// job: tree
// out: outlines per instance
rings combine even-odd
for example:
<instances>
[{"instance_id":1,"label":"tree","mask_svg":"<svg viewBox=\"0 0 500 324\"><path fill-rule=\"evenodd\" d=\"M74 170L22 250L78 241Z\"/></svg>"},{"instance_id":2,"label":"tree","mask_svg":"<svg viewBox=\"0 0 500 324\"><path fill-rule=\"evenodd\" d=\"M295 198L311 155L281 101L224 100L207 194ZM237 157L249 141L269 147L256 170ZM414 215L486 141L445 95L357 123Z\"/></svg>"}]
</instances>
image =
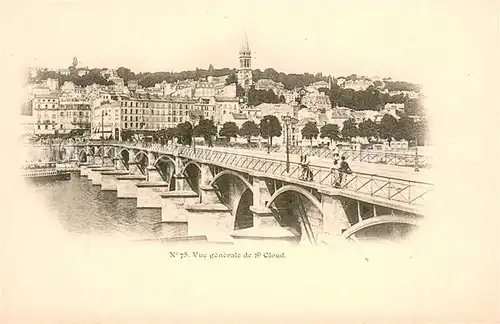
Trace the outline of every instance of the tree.
<instances>
[{"instance_id":1,"label":"tree","mask_svg":"<svg viewBox=\"0 0 500 324\"><path fill-rule=\"evenodd\" d=\"M398 123L395 117L389 114L385 114L387 115L384 115L379 125L378 129L379 137L383 139L387 139L390 141L396 134L398 126Z\"/></svg>"},{"instance_id":2,"label":"tree","mask_svg":"<svg viewBox=\"0 0 500 324\"><path fill-rule=\"evenodd\" d=\"M249 90L248 95L248 99L249 105L256 106L262 103L280 103L279 99L276 95L272 90L257 90L253 87L252 86Z\"/></svg>"},{"instance_id":3,"label":"tree","mask_svg":"<svg viewBox=\"0 0 500 324\"><path fill-rule=\"evenodd\" d=\"M210 148L212 145L212 140L213 136L217 135L217 129L215 125L214 124L212 119L201 119L198 124L198 125L195 126L194 131L195 136L202 136L209 146Z\"/></svg>"},{"instance_id":4,"label":"tree","mask_svg":"<svg viewBox=\"0 0 500 324\"><path fill-rule=\"evenodd\" d=\"M231 73L226 79L226 85L228 85L232 84L237 83L237 78L235 73Z\"/></svg>"},{"instance_id":5,"label":"tree","mask_svg":"<svg viewBox=\"0 0 500 324\"><path fill-rule=\"evenodd\" d=\"M408 141L415 139L416 134L415 129L415 123L413 119L412 118L403 116L399 120L398 119L396 132L394 137L399 140L404 139Z\"/></svg>"},{"instance_id":6,"label":"tree","mask_svg":"<svg viewBox=\"0 0 500 324\"><path fill-rule=\"evenodd\" d=\"M304 138L309 139L311 142L311 148L312 146L312 142L313 138L317 138L317 137L319 133L317 126L315 122L310 121L305 124L304 128L302 128L301 133L303 137Z\"/></svg>"},{"instance_id":7,"label":"tree","mask_svg":"<svg viewBox=\"0 0 500 324\"><path fill-rule=\"evenodd\" d=\"M73 57L72 64L73 67L76 68L79 62L78 61L77 57Z\"/></svg>"},{"instance_id":8,"label":"tree","mask_svg":"<svg viewBox=\"0 0 500 324\"><path fill-rule=\"evenodd\" d=\"M219 132L219 136L226 137L230 142L231 137L232 137L236 138L239 132L239 130L237 126L234 122L225 122L221 130Z\"/></svg>"},{"instance_id":9,"label":"tree","mask_svg":"<svg viewBox=\"0 0 500 324\"><path fill-rule=\"evenodd\" d=\"M332 143L332 141L338 139L339 137L339 133L340 133L338 125L334 124L327 124L321 127L320 136L321 138L325 138L325 137L330 139L330 143Z\"/></svg>"},{"instance_id":10,"label":"tree","mask_svg":"<svg viewBox=\"0 0 500 324\"><path fill-rule=\"evenodd\" d=\"M355 120L349 119L343 122L343 126L341 132L343 138L351 140L350 139L359 135L359 131L354 121Z\"/></svg>"},{"instance_id":11,"label":"tree","mask_svg":"<svg viewBox=\"0 0 500 324\"><path fill-rule=\"evenodd\" d=\"M359 124L359 136L364 137L365 137L369 140L374 137L377 137L378 134L377 125L375 122L370 119L367 119Z\"/></svg>"},{"instance_id":12,"label":"tree","mask_svg":"<svg viewBox=\"0 0 500 324\"><path fill-rule=\"evenodd\" d=\"M427 121L425 119L418 121L415 125L415 133L419 145L423 145L427 144L428 140L427 138L428 136L428 130Z\"/></svg>"},{"instance_id":13,"label":"tree","mask_svg":"<svg viewBox=\"0 0 500 324\"><path fill-rule=\"evenodd\" d=\"M241 127L239 133L239 135L246 138L248 143L250 143L250 140L252 136L259 136L260 132L259 130L259 126L253 121L245 121Z\"/></svg>"},{"instance_id":14,"label":"tree","mask_svg":"<svg viewBox=\"0 0 500 324\"><path fill-rule=\"evenodd\" d=\"M186 121L186 122L178 124L175 130L176 136L181 145L182 144L187 145L191 145L192 141L193 134L193 130L192 126L190 122Z\"/></svg>"},{"instance_id":15,"label":"tree","mask_svg":"<svg viewBox=\"0 0 500 324\"><path fill-rule=\"evenodd\" d=\"M211 63L208 68L208 71L211 76L212 76L212 75L214 71L214 67Z\"/></svg>"},{"instance_id":16,"label":"tree","mask_svg":"<svg viewBox=\"0 0 500 324\"><path fill-rule=\"evenodd\" d=\"M237 82L236 84L236 96L239 98L243 97L244 95L245 97L245 91L243 87L241 87Z\"/></svg>"},{"instance_id":17,"label":"tree","mask_svg":"<svg viewBox=\"0 0 500 324\"><path fill-rule=\"evenodd\" d=\"M125 85L127 85L129 80L131 80L135 79L135 73L130 70L130 69L123 67L119 67L117 70L117 75L124 80Z\"/></svg>"},{"instance_id":18,"label":"tree","mask_svg":"<svg viewBox=\"0 0 500 324\"><path fill-rule=\"evenodd\" d=\"M259 128L260 132L260 135L265 138L268 138L270 144L272 147L272 138L281 136L282 132L282 128L280 124L278 119L274 116L270 115L266 115L260 122Z\"/></svg>"}]
</instances>

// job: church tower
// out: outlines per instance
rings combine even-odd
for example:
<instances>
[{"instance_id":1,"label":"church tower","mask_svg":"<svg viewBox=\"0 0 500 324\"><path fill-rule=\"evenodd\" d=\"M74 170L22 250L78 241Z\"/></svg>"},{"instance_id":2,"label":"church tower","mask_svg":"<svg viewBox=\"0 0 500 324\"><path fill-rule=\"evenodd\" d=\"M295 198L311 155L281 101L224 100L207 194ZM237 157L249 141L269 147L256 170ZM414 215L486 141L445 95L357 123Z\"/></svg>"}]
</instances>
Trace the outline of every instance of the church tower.
<instances>
[{"instance_id":1,"label":"church tower","mask_svg":"<svg viewBox=\"0 0 500 324\"><path fill-rule=\"evenodd\" d=\"M251 51L249 47L247 38L246 33L239 52L239 68L237 72L237 76L238 84L247 91L252 84L252 80L251 57Z\"/></svg>"}]
</instances>

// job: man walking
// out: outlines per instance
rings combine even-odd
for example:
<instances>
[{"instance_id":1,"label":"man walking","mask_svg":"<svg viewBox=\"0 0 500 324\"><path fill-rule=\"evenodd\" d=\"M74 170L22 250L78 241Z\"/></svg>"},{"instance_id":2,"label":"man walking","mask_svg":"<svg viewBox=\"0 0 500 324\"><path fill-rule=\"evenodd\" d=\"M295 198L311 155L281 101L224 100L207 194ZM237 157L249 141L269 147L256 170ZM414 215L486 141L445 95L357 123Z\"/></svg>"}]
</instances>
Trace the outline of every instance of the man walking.
<instances>
[{"instance_id":1,"label":"man walking","mask_svg":"<svg viewBox=\"0 0 500 324\"><path fill-rule=\"evenodd\" d=\"M341 156L341 161L339 169L339 186L341 186L343 181L346 177L346 175L352 174L353 173L349 165L346 160L345 156ZM345 177L344 175L345 173Z\"/></svg>"}]
</instances>

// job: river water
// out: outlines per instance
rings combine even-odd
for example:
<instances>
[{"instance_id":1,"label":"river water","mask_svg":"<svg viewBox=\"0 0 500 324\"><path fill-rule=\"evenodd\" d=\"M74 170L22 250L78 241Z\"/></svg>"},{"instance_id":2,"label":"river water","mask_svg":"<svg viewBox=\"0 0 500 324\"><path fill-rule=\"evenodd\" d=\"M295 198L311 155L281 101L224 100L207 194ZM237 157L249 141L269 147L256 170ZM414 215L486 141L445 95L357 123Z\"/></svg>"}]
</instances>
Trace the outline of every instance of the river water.
<instances>
[{"instance_id":1,"label":"river water","mask_svg":"<svg viewBox=\"0 0 500 324\"><path fill-rule=\"evenodd\" d=\"M85 177L81 177L78 172L72 172L70 181L55 181L29 184L31 188L40 199L44 201L49 213L55 215L63 227L69 232L83 235L87 234L107 236L124 236L131 239L144 239L157 237L153 229L154 224L161 221L161 209L136 209L136 199L118 199L115 191L102 191L100 186L95 186ZM395 239L405 237L412 231L410 227L381 224L360 232L356 236L364 241Z\"/></svg>"},{"instance_id":2,"label":"river water","mask_svg":"<svg viewBox=\"0 0 500 324\"><path fill-rule=\"evenodd\" d=\"M116 235L124 235L139 239L153 237L152 224L161 221L161 209L136 209L136 199L118 199L115 191L102 191L100 186L95 186L85 177L80 177L78 172L72 172L70 181L55 181L29 184L38 197L44 201L50 213L56 215L62 225L67 231L79 234Z\"/></svg>"}]
</instances>

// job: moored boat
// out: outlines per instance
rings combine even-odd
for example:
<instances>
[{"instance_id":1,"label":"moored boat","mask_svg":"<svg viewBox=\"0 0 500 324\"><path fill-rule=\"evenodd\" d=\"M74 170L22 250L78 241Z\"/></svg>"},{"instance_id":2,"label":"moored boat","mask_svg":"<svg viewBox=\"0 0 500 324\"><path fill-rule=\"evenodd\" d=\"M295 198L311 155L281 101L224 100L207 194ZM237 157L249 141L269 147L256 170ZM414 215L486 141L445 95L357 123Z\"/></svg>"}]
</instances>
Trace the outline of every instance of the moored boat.
<instances>
[{"instance_id":1,"label":"moored boat","mask_svg":"<svg viewBox=\"0 0 500 324\"><path fill-rule=\"evenodd\" d=\"M39 163L30 163L23 166L22 171L22 176L26 179L32 181L48 181L67 180L71 179L71 172L56 170L56 163L50 162L43 163L37 162Z\"/></svg>"}]
</instances>

